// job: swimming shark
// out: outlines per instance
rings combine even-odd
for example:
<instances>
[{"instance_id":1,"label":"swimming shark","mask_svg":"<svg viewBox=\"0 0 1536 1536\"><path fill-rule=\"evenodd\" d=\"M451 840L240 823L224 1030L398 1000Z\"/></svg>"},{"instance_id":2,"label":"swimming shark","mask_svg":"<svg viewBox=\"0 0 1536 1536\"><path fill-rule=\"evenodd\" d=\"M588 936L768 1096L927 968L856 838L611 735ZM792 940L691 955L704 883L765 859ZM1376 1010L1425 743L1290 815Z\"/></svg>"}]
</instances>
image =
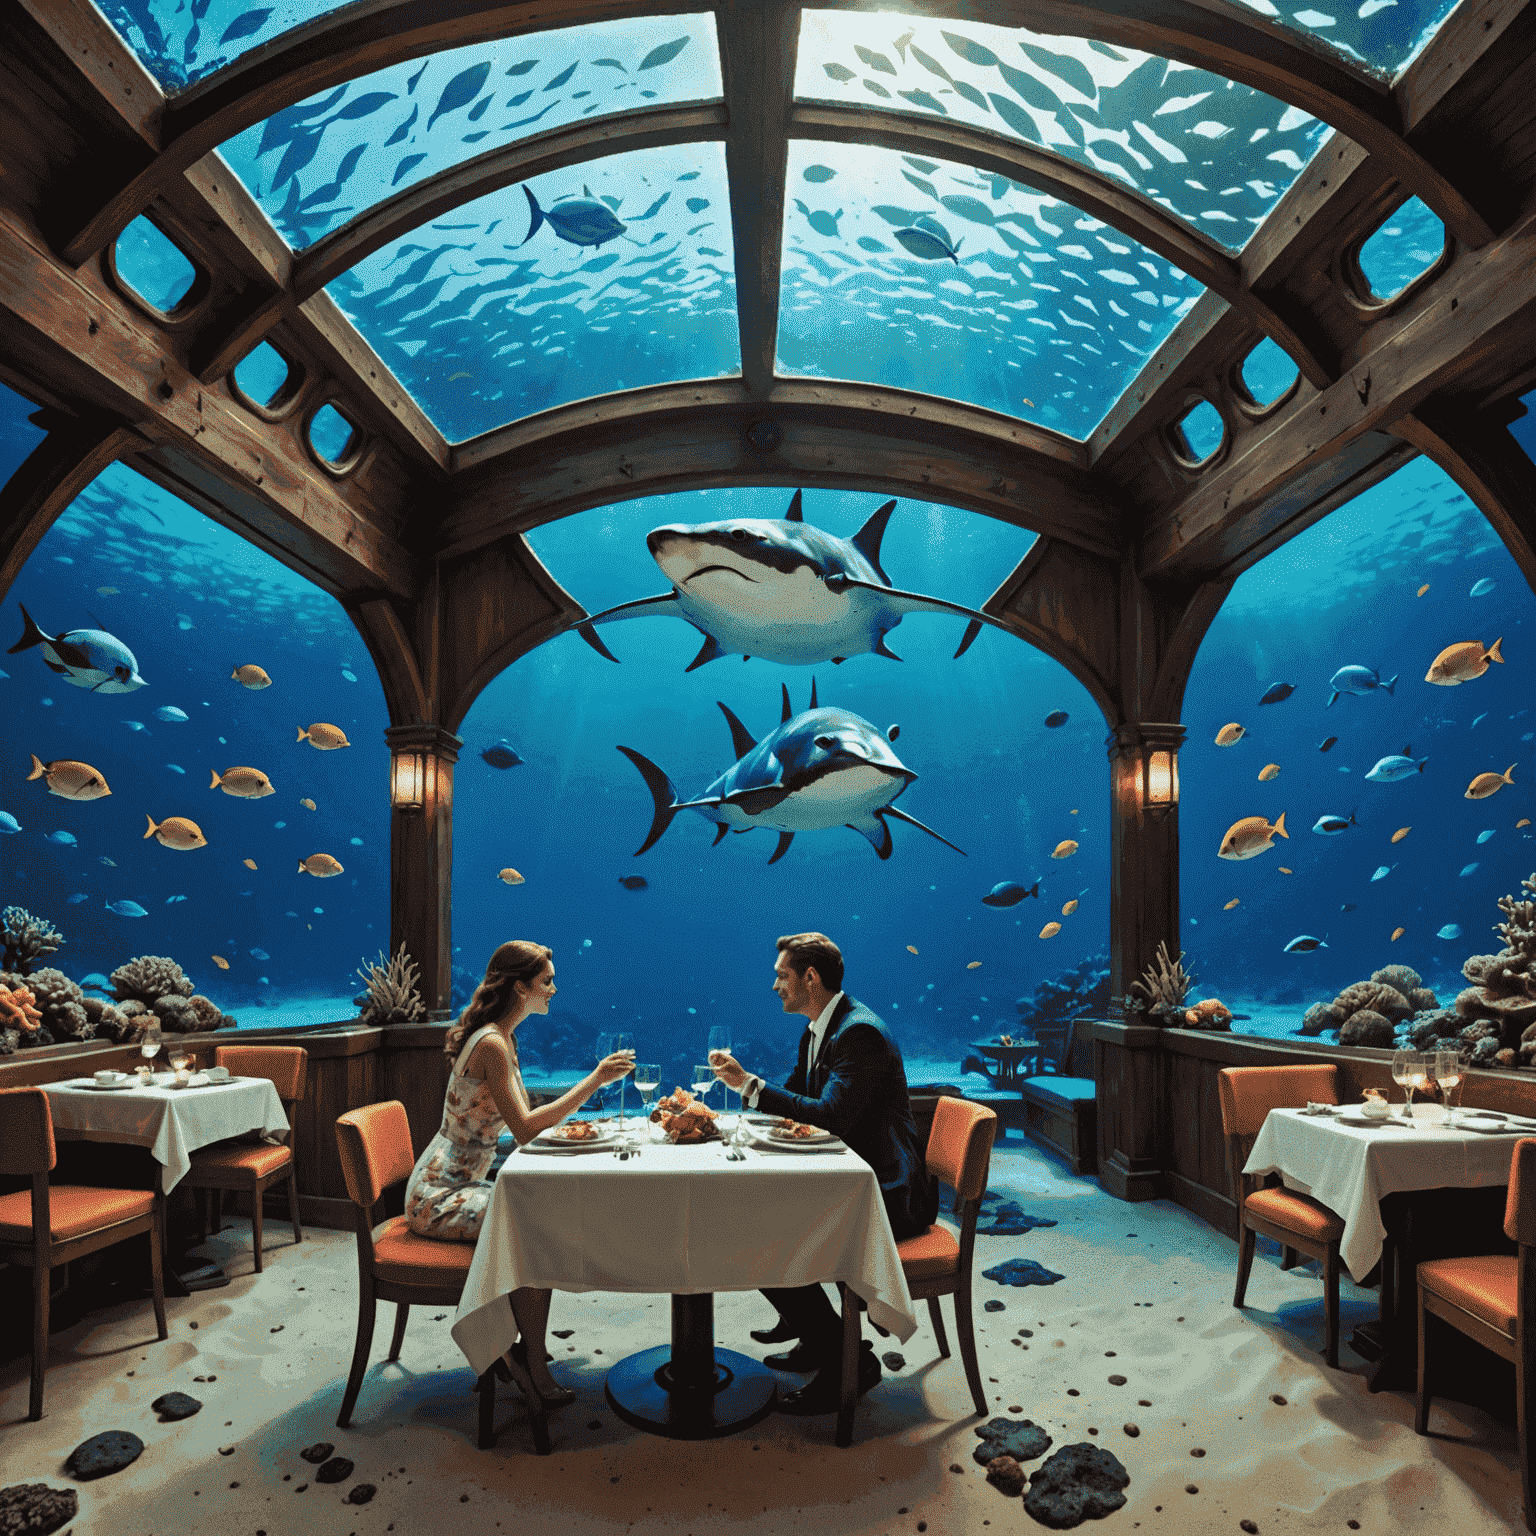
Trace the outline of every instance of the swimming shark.
<instances>
[{"instance_id":1,"label":"swimming shark","mask_svg":"<svg viewBox=\"0 0 1536 1536\"><path fill-rule=\"evenodd\" d=\"M42 646L42 657L48 668L75 686L104 694L127 693L145 685L133 654L123 642L102 629L74 629L55 636L44 633L22 605L23 635L6 653L13 654L35 646Z\"/></svg>"},{"instance_id":2,"label":"swimming shark","mask_svg":"<svg viewBox=\"0 0 1536 1536\"><path fill-rule=\"evenodd\" d=\"M963 655L986 623L1007 630L1007 626L977 610L893 587L879 563L880 542L897 501L884 502L851 539L839 538L803 521L802 493L797 489L784 519L733 519L708 523L664 525L647 534L648 549L673 586L668 592L609 608L571 626L604 657L617 661L596 633L594 625L630 618L662 616L684 618L705 636L704 644L686 671L728 654L758 657L788 665L813 665L868 652L899 660L884 638L908 612L934 612L966 618L970 623L954 656Z\"/></svg>"},{"instance_id":3,"label":"swimming shark","mask_svg":"<svg viewBox=\"0 0 1536 1536\"><path fill-rule=\"evenodd\" d=\"M650 830L636 857L653 847L680 809L693 809L717 824L714 846L730 831L745 832L761 827L780 834L770 864L785 855L796 833L846 825L868 839L880 859L889 858L893 844L886 817L915 826L964 855L963 850L891 804L918 775L901 763L889 745L900 732L895 724L885 732L846 710L818 707L814 678L808 711L793 715L787 686L783 687L781 724L759 743L723 702L717 703L730 726L737 762L694 799L681 801L665 772L636 750L621 745L617 748L635 764L653 795L655 810Z\"/></svg>"}]
</instances>

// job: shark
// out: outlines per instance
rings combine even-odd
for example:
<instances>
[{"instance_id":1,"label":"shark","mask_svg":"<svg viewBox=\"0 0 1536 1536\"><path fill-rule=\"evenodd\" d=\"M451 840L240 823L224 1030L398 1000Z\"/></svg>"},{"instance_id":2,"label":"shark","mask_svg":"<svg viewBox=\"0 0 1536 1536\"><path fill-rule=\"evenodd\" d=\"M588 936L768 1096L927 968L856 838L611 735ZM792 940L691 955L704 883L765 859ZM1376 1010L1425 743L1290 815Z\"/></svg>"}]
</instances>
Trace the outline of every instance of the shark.
<instances>
[{"instance_id":1,"label":"shark","mask_svg":"<svg viewBox=\"0 0 1536 1536\"><path fill-rule=\"evenodd\" d=\"M20 606L25 628L22 636L6 653L13 654L40 645L45 666L73 685L103 694L124 694L145 686L146 681L139 673L134 655L123 642L103 629L73 629L52 637L42 631L25 608Z\"/></svg>"},{"instance_id":2,"label":"shark","mask_svg":"<svg viewBox=\"0 0 1536 1536\"><path fill-rule=\"evenodd\" d=\"M793 715L787 686L783 686L781 724L759 743L726 704L716 701L730 728L737 761L693 799L681 800L666 773L638 751L620 744L617 749L635 764L653 795L654 815L649 832L636 857L653 847L680 810L695 810L716 824L714 847L731 831L741 833L763 828L779 833L770 864L784 856L797 833L844 825L866 837L881 860L889 859L894 845L887 820L893 818L918 828L963 855L965 851L892 804L918 775L900 762L890 744L899 736L899 725L884 731L845 709L818 707L814 677L807 711Z\"/></svg>"},{"instance_id":3,"label":"shark","mask_svg":"<svg viewBox=\"0 0 1536 1536\"><path fill-rule=\"evenodd\" d=\"M885 639L906 613L941 613L970 621L955 656L963 655L986 624L1013 632L985 613L930 596L894 588L880 564L880 544L896 502L893 498L879 507L851 539L840 538L803 521L802 491L796 490L784 519L733 519L706 523L663 525L646 535L649 552L672 583L671 591L605 609L571 626L605 658L618 661L596 633L595 625L641 617L681 617L705 635L703 646L686 671L726 655L755 656L787 665L838 663L866 651L900 661Z\"/></svg>"}]
</instances>

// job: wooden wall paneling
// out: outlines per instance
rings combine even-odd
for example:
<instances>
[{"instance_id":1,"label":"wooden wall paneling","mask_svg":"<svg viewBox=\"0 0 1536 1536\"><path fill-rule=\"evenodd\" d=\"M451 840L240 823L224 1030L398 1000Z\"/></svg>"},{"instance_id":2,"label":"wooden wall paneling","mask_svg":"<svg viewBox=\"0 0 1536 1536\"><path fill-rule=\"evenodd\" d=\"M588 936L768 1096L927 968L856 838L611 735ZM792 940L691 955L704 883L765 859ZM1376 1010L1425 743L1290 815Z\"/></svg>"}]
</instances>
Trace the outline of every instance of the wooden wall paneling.
<instances>
[{"instance_id":1,"label":"wooden wall paneling","mask_svg":"<svg viewBox=\"0 0 1536 1536\"><path fill-rule=\"evenodd\" d=\"M1198 1061L1186 1057L1172 1056L1168 1063L1169 1168L1174 1172L1199 1182L1205 1172L1203 1155L1206 1130L1201 1118L1205 1096L1204 1074Z\"/></svg>"},{"instance_id":2,"label":"wooden wall paneling","mask_svg":"<svg viewBox=\"0 0 1536 1536\"><path fill-rule=\"evenodd\" d=\"M438 1024L389 1026L383 1041L381 1098L399 1100L405 1105L411 1128L414 1155L418 1158L442 1126L446 1093L452 1065L442 1045L450 1024Z\"/></svg>"},{"instance_id":3,"label":"wooden wall paneling","mask_svg":"<svg viewBox=\"0 0 1536 1536\"><path fill-rule=\"evenodd\" d=\"M1095 1065L1099 1119L1099 1179L1105 1190L1124 1200L1137 1201L1164 1197L1168 1156L1168 1087L1162 1045L1163 1030L1150 1026L1094 1023Z\"/></svg>"}]
</instances>

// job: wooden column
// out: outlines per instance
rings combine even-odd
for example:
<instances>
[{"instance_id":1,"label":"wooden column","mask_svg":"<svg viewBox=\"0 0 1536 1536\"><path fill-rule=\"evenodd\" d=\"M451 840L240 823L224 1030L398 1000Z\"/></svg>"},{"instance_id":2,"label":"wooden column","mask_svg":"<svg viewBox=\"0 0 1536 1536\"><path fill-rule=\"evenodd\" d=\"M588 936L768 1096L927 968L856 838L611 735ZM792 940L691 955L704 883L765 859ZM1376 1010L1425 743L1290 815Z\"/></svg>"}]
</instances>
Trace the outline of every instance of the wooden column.
<instances>
[{"instance_id":1,"label":"wooden column","mask_svg":"<svg viewBox=\"0 0 1536 1536\"><path fill-rule=\"evenodd\" d=\"M429 1018L446 1018L451 999L451 903L453 768L462 740L431 724L386 727L385 736L391 752L391 955L403 944L420 971L420 987ZM399 764L413 754L421 763L419 806L400 804Z\"/></svg>"}]
</instances>

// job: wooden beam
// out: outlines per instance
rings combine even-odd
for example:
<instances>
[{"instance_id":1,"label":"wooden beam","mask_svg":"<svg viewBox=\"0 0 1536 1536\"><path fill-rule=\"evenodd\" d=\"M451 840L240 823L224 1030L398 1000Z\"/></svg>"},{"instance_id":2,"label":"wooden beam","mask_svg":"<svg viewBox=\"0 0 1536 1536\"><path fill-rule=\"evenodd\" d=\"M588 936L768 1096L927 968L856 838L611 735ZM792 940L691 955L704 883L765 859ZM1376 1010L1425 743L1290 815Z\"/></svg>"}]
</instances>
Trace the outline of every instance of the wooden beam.
<instances>
[{"instance_id":1,"label":"wooden beam","mask_svg":"<svg viewBox=\"0 0 1536 1536\"><path fill-rule=\"evenodd\" d=\"M52 39L90 84L97 96L114 111L118 118L152 150L158 149L166 98L162 88L91 0L19 0L19 5Z\"/></svg>"}]
</instances>

